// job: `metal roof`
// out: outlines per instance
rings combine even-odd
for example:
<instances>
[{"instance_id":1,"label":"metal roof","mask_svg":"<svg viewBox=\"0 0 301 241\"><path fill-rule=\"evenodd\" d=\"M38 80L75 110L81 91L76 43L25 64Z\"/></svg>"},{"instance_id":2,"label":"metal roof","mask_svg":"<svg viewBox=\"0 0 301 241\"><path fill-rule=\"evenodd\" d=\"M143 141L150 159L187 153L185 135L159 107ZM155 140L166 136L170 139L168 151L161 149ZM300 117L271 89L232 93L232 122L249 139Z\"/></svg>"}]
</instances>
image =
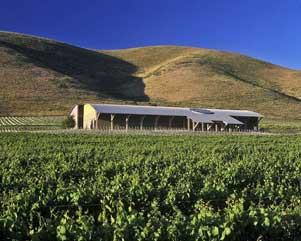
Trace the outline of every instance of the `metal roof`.
<instances>
[{"instance_id":1,"label":"metal roof","mask_svg":"<svg viewBox=\"0 0 301 241\"><path fill-rule=\"evenodd\" d=\"M264 116L260 114L252 111L244 110L235 110L219 109L204 109L215 113L220 113L232 116L249 117L262 117Z\"/></svg>"},{"instance_id":2,"label":"metal roof","mask_svg":"<svg viewBox=\"0 0 301 241\"><path fill-rule=\"evenodd\" d=\"M126 114L147 115L157 115L176 116L185 116L189 108L169 107L150 106L128 105L123 105L103 104L91 104L91 106L97 111L95 112L103 113L107 113Z\"/></svg>"},{"instance_id":3,"label":"metal roof","mask_svg":"<svg viewBox=\"0 0 301 241\"><path fill-rule=\"evenodd\" d=\"M197 122L212 123L215 121L220 121L226 124L235 124L239 125L244 124L233 117L257 117L259 118L263 116L255 112L250 111L228 110L216 109L194 108L169 107L157 106L150 106L128 105L100 104L91 104L97 113L103 113L112 114L110 113L119 114L147 115L174 116L182 116L187 117Z\"/></svg>"}]
</instances>

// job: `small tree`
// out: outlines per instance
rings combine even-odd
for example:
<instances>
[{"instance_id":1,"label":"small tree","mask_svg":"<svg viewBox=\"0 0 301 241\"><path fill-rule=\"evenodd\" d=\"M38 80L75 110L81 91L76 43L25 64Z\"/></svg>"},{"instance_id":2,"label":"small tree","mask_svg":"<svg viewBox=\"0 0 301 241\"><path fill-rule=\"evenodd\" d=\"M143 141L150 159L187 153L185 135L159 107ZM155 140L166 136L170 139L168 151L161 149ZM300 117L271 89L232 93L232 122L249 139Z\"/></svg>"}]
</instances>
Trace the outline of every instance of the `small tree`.
<instances>
[{"instance_id":1,"label":"small tree","mask_svg":"<svg viewBox=\"0 0 301 241\"><path fill-rule=\"evenodd\" d=\"M75 120L74 120L73 116L68 116L67 118L62 121L62 128L66 129L73 128L74 128L75 124Z\"/></svg>"}]
</instances>

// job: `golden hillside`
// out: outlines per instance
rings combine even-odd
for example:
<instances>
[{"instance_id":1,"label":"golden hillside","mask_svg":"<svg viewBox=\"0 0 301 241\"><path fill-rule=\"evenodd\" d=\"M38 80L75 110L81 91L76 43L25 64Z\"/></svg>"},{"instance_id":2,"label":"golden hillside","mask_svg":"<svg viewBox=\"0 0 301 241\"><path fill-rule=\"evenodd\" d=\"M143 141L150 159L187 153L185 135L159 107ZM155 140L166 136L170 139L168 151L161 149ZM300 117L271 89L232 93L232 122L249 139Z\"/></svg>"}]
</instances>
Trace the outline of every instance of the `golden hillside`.
<instances>
[{"instance_id":1,"label":"golden hillside","mask_svg":"<svg viewBox=\"0 0 301 241\"><path fill-rule=\"evenodd\" d=\"M94 51L81 48L51 40L11 33L0 32L0 106L1 115L12 114L66 114L72 105L81 102L130 102L134 101L141 103L149 102L167 105L193 106L223 108L248 109L260 112L268 117L286 119L301 119L301 101L297 98L301 97L301 72L285 68L242 55L221 51L185 47L167 46L149 47L110 51Z\"/></svg>"}]
</instances>

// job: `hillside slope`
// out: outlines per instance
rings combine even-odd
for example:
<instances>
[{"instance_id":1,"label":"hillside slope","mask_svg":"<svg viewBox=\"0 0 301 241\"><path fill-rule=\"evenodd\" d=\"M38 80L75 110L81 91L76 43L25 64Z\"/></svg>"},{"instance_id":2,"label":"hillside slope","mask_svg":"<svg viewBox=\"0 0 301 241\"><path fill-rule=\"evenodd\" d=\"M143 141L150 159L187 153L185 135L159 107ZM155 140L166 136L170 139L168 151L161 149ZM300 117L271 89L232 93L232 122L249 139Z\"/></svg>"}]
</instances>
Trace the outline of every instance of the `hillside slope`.
<instances>
[{"instance_id":1,"label":"hillside slope","mask_svg":"<svg viewBox=\"0 0 301 241\"><path fill-rule=\"evenodd\" d=\"M74 104L82 102L108 100L111 96L119 99L123 99L119 87L127 82L136 82L139 86L139 79L131 74L137 70L135 66L120 59L93 51L50 40L31 36L12 33L0 32L0 113L3 115L9 114L16 115L21 115L26 114L31 115L42 114L40 115L66 114Z\"/></svg>"},{"instance_id":2,"label":"hillside slope","mask_svg":"<svg viewBox=\"0 0 301 241\"><path fill-rule=\"evenodd\" d=\"M133 101L148 102L167 105L196 106L224 108L248 109L260 112L270 118L291 119L301 119L301 101L297 98L301 97L301 72L295 71L242 55L221 51L185 47L167 46L149 47L110 51L93 51L50 40L19 34L0 32L0 114L36 114L66 114L72 105L81 102L129 102Z\"/></svg>"},{"instance_id":3,"label":"hillside slope","mask_svg":"<svg viewBox=\"0 0 301 241\"><path fill-rule=\"evenodd\" d=\"M181 105L203 106L221 108L228 108L249 109L258 111L269 117L278 118L295 118L299 119L301 116L296 112L300 111L301 81L301 72L289 69L242 55L221 51L202 49L181 47L165 46L159 46L113 51L99 51L119 58L134 64L138 69L136 75L142 78L145 84L145 92L151 99L161 101L172 102Z\"/></svg>"}]
</instances>

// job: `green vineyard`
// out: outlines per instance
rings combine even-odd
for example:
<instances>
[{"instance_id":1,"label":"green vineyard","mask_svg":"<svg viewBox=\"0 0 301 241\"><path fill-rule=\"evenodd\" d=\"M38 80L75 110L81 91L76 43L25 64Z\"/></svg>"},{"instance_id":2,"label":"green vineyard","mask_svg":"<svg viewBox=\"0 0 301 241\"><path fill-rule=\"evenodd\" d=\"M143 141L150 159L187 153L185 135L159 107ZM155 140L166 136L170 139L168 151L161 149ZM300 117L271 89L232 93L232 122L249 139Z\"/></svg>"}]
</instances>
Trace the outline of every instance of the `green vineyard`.
<instances>
[{"instance_id":1,"label":"green vineyard","mask_svg":"<svg viewBox=\"0 0 301 241\"><path fill-rule=\"evenodd\" d=\"M132 135L108 135L13 133L1 133L0 138L0 240L186 240L246 240L301 240L301 136L154 136Z\"/></svg>"},{"instance_id":2,"label":"green vineyard","mask_svg":"<svg viewBox=\"0 0 301 241\"><path fill-rule=\"evenodd\" d=\"M0 132L9 132L37 130L45 130L56 129L60 128L62 120L65 118L63 117L0 117Z\"/></svg>"}]
</instances>

